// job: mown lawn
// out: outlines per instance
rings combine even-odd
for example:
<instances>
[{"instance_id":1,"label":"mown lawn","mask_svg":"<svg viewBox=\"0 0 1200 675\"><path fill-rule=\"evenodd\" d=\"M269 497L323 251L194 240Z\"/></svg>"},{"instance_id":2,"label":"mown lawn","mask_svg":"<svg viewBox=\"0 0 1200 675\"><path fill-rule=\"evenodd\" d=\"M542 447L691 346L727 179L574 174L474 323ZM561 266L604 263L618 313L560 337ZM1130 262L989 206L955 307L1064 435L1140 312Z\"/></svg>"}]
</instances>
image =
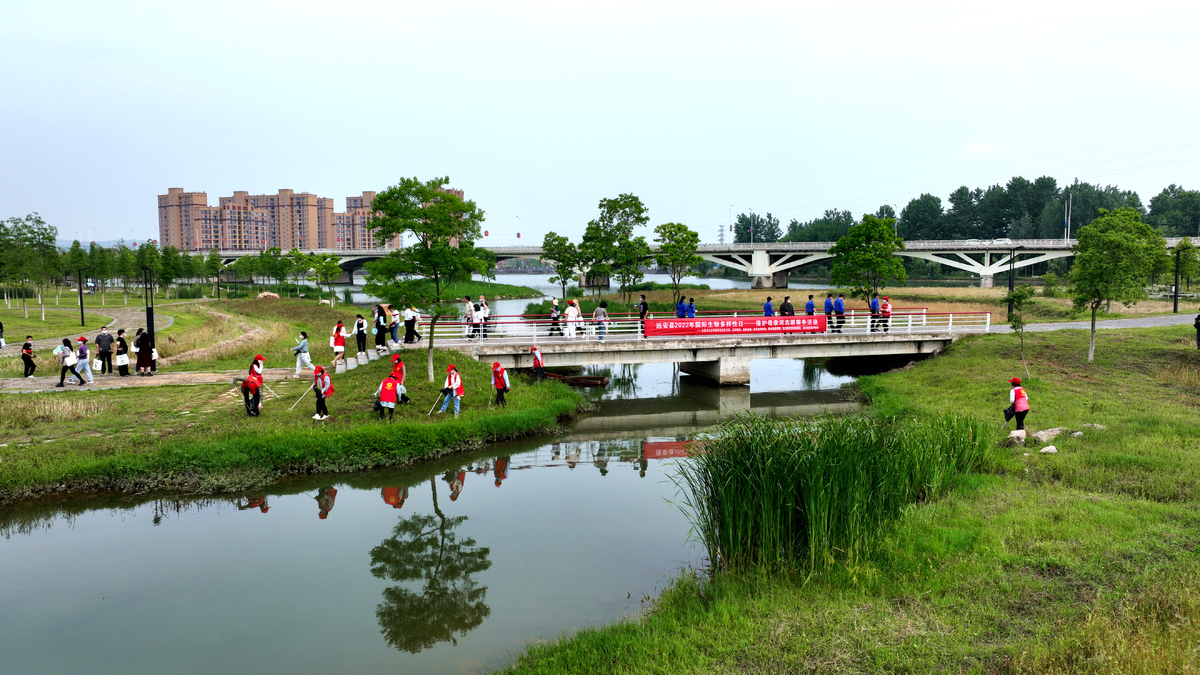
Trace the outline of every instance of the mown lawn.
<instances>
[{"instance_id":1,"label":"mown lawn","mask_svg":"<svg viewBox=\"0 0 1200 675\"><path fill-rule=\"evenodd\" d=\"M1086 332L1041 333L1026 340L1032 374L1027 383L1033 409L1026 423L1030 430L1101 423L1107 431L1085 430L1083 438L1055 438L1058 454L1040 455L1040 445L1010 450L995 473L967 475L946 498L911 506L865 560L810 575L806 570L684 575L661 596L648 615L613 626L585 630L561 642L533 647L511 667L511 673L765 673L772 672L871 673L1200 673L1200 426L1195 423L1200 393L1200 359L1190 327L1107 331L1098 336L1096 363L1086 364ZM908 416L947 412L976 414L995 421L998 442L1009 377L1022 373L1013 335L966 338L942 356L907 370L860 380L877 414Z\"/></svg>"}]
</instances>

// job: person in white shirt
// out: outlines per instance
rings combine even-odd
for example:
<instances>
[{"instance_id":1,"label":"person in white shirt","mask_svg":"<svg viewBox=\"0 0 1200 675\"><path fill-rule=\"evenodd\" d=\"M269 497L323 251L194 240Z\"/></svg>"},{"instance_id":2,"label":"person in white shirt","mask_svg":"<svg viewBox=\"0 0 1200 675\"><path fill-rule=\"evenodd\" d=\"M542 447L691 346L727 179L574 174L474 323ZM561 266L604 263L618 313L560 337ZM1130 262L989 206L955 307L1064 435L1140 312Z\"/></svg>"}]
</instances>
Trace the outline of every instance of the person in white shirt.
<instances>
[{"instance_id":1,"label":"person in white shirt","mask_svg":"<svg viewBox=\"0 0 1200 675\"><path fill-rule=\"evenodd\" d=\"M470 339L472 331L472 324L474 321L474 306L469 296L464 296L464 306L462 318L463 330L463 338Z\"/></svg>"},{"instance_id":2,"label":"person in white shirt","mask_svg":"<svg viewBox=\"0 0 1200 675\"><path fill-rule=\"evenodd\" d=\"M395 343L399 343L399 327L401 323L401 314L400 310L395 308L395 306L391 306L391 321L389 326L391 334L392 340Z\"/></svg>"},{"instance_id":3,"label":"person in white shirt","mask_svg":"<svg viewBox=\"0 0 1200 675\"><path fill-rule=\"evenodd\" d=\"M480 308L478 320L482 333L482 339L486 340L488 336L488 329L487 324L490 313L490 309L485 298L482 294L479 297L479 301L478 305Z\"/></svg>"},{"instance_id":4,"label":"person in white shirt","mask_svg":"<svg viewBox=\"0 0 1200 675\"><path fill-rule=\"evenodd\" d=\"M575 300L569 300L565 313L567 332L567 338L573 340L577 337L577 333L581 317L581 312Z\"/></svg>"},{"instance_id":5,"label":"person in white shirt","mask_svg":"<svg viewBox=\"0 0 1200 675\"><path fill-rule=\"evenodd\" d=\"M419 318L419 313L413 306L404 310L403 316L405 327L405 335L404 342L409 344L417 342L422 338L416 330L416 325Z\"/></svg>"},{"instance_id":6,"label":"person in white shirt","mask_svg":"<svg viewBox=\"0 0 1200 675\"><path fill-rule=\"evenodd\" d=\"M356 340L357 353L364 353L366 350L366 340L368 324L362 314L357 314L354 324L354 333Z\"/></svg>"}]
</instances>

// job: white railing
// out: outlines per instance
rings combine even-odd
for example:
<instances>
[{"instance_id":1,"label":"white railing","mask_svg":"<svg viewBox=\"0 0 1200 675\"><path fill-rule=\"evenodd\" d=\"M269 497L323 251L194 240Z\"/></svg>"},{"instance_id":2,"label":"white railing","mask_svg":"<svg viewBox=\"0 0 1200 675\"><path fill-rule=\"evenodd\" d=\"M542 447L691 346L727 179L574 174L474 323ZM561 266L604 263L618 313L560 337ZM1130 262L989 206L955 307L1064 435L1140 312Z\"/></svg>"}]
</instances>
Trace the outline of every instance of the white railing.
<instances>
[{"instance_id":1,"label":"white railing","mask_svg":"<svg viewBox=\"0 0 1200 675\"><path fill-rule=\"evenodd\" d=\"M743 333L724 335L691 335L643 336L641 322L636 316L613 316L603 323L589 317L572 322L561 319L554 321L543 317L497 316L478 324L466 324L454 319L438 321L434 335L435 345L494 344L517 343L531 345L546 343L558 344L642 341L687 340L706 341L729 338L754 339L777 339L781 337L803 337L824 338L831 335L875 335L881 338L896 334L989 333L991 315L987 312L930 313L926 311L893 312L890 317L873 316L867 311L856 311L829 318L826 331L818 333ZM721 316L708 315L694 319L672 319L678 321L699 321L726 318L743 318L760 316L744 312L730 312ZM422 344L428 339L428 320L424 320L418 331L423 337ZM648 318L666 319L673 318L672 314L659 313Z\"/></svg>"}]
</instances>

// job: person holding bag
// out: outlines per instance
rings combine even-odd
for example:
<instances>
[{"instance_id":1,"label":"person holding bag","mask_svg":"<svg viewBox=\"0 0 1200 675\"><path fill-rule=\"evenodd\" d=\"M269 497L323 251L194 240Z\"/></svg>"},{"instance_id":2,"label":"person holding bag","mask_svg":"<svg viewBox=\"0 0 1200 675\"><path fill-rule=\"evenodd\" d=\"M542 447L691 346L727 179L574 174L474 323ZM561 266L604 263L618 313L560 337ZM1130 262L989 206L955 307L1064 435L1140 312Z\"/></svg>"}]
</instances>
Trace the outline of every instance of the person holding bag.
<instances>
[{"instance_id":1,"label":"person holding bag","mask_svg":"<svg viewBox=\"0 0 1200 675\"><path fill-rule=\"evenodd\" d=\"M454 365L451 364L447 366L447 374L442 392L446 397L440 412L445 414L452 398L454 403L454 414L457 419L460 411L460 400L465 392L461 376Z\"/></svg>"},{"instance_id":2,"label":"person holding bag","mask_svg":"<svg viewBox=\"0 0 1200 675\"><path fill-rule=\"evenodd\" d=\"M114 340L113 336L109 334L107 326L103 326L95 341L98 351L97 358L99 362L99 370L101 375L106 374L112 374L114 370L112 357Z\"/></svg>"},{"instance_id":3,"label":"person holding bag","mask_svg":"<svg viewBox=\"0 0 1200 675\"><path fill-rule=\"evenodd\" d=\"M136 369L139 376L152 376L151 369L153 360L149 334L143 328L139 328L135 336L134 343L134 350L137 355L136 364Z\"/></svg>"},{"instance_id":4,"label":"person holding bag","mask_svg":"<svg viewBox=\"0 0 1200 675\"><path fill-rule=\"evenodd\" d=\"M21 352L21 356L24 366L24 373L23 377L26 379L33 379L36 368L34 361L36 357L33 352L33 346L32 342L33 336L27 336L25 342L22 346Z\"/></svg>"},{"instance_id":5,"label":"person holding bag","mask_svg":"<svg viewBox=\"0 0 1200 675\"><path fill-rule=\"evenodd\" d=\"M124 377L129 376L129 345L125 338L125 329L119 329L117 333L116 343L115 362L119 376Z\"/></svg>"},{"instance_id":6,"label":"person holding bag","mask_svg":"<svg viewBox=\"0 0 1200 675\"><path fill-rule=\"evenodd\" d=\"M411 400L406 394L406 388L404 384L406 377L406 368L399 354L395 354L392 358L393 363L391 377L397 381L399 385L397 390L399 395L398 402L403 405L411 404Z\"/></svg>"},{"instance_id":7,"label":"person holding bag","mask_svg":"<svg viewBox=\"0 0 1200 675\"><path fill-rule=\"evenodd\" d=\"M354 333L356 340L357 353L366 353L366 348L367 322L361 314L357 314L354 326Z\"/></svg>"},{"instance_id":8,"label":"person holding bag","mask_svg":"<svg viewBox=\"0 0 1200 675\"><path fill-rule=\"evenodd\" d=\"M376 406L381 422L384 418L384 412L387 411L388 420L394 419L394 412L399 396L403 395L399 392L403 387L395 378L395 371L383 379L375 394L377 398Z\"/></svg>"},{"instance_id":9,"label":"person holding bag","mask_svg":"<svg viewBox=\"0 0 1200 675\"><path fill-rule=\"evenodd\" d=\"M60 381L55 387L60 388L65 386L65 379L67 372L70 372L74 378L79 380L79 386L83 386L84 382L75 369L78 360L68 338L63 338L61 346L55 348L53 354L61 359L62 368L60 374Z\"/></svg>"},{"instance_id":10,"label":"person holding bag","mask_svg":"<svg viewBox=\"0 0 1200 675\"><path fill-rule=\"evenodd\" d=\"M494 362L493 367L493 384L496 391L495 405L499 407L506 407L505 395L510 389L510 381L506 369L502 368L499 362Z\"/></svg>"},{"instance_id":11,"label":"person holding bag","mask_svg":"<svg viewBox=\"0 0 1200 675\"><path fill-rule=\"evenodd\" d=\"M373 311L373 330L375 347L377 354L385 354L388 350L386 343L388 332L388 324L386 312L381 305L376 305Z\"/></svg>"},{"instance_id":12,"label":"person holding bag","mask_svg":"<svg viewBox=\"0 0 1200 675\"><path fill-rule=\"evenodd\" d=\"M87 345L87 338L81 335L76 341L78 344L78 349L76 354L77 360L76 371L82 385L83 375L85 372L87 376L87 383L90 384L94 382L93 372L89 360L89 351Z\"/></svg>"},{"instance_id":13,"label":"person holding bag","mask_svg":"<svg viewBox=\"0 0 1200 675\"><path fill-rule=\"evenodd\" d=\"M344 325L339 319L331 335L330 344L334 353L334 358L331 365L335 366L340 362L344 362L345 341L347 334Z\"/></svg>"},{"instance_id":14,"label":"person holding bag","mask_svg":"<svg viewBox=\"0 0 1200 675\"><path fill-rule=\"evenodd\" d=\"M316 395L316 413L312 418L319 421L329 418L329 413L326 404L326 399L334 393L334 389L329 374L320 366L316 366L314 372L314 383L313 388Z\"/></svg>"},{"instance_id":15,"label":"person holding bag","mask_svg":"<svg viewBox=\"0 0 1200 675\"><path fill-rule=\"evenodd\" d=\"M262 355L256 355L246 377L241 384L241 390L243 394L246 411L248 416L259 416L261 409L261 390L264 380L263 376L265 359Z\"/></svg>"}]
</instances>

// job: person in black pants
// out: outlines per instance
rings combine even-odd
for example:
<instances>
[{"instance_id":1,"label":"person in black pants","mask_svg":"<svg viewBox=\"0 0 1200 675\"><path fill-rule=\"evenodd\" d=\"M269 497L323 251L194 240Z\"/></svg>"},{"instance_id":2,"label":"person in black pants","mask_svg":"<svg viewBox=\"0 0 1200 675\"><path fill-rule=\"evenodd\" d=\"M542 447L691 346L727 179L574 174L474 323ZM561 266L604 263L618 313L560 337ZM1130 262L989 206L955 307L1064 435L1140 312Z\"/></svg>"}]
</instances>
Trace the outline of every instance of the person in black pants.
<instances>
[{"instance_id":1,"label":"person in black pants","mask_svg":"<svg viewBox=\"0 0 1200 675\"><path fill-rule=\"evenodd\" d=\"M355 324L355 333L357 348L357 353L366 353L367 322L361 314L357 314Z\"/></svg>"},{"instance_id":2,"label":"person in black pants","mask_svg":"<svg viewBox=\"0 0 1200 675\"><path fill-rule=\"evenodd\" d=\"M113 373L113 368L112 357L114 338L108 332L107 326L103 326L95 342L98 349L98 357L101 362L101 370L100 374Z\"/></svg>"},{"instance_id":3,"label":"person in black pants","mask_svg":"<svg viewBox=\"0 0 1200 675\"><path fill-rule=\"evenodd\" d=\"M33 353L32 336L26 336L26 340L22 347L21 356L24 363L24 378L29 379L33 378L36 365L33 360L35 357Z\"/></svg>"},{"instance_id":4,"label":"person in black pants","mask_svg":"<svg viewBox=\"0 0 1200 675\"><path fill-rule=\"evenodd\" d=\"M69 371L79 382L79 386L86 384L86 380L80 376L76 370L73 362L68 365L67 360L75 358L75 353L68 338L63 338L63 345L55 350L56 354L62 359L62 367L60 375L60 382L55 386L61 388L65 386L64 383L66 375Z\"/></svg>"},{"instance_id":5,"label":"person in black pants","mask_svg":"<svg viewBox=\"0 0 1200 675\"><path fill-rule=\"evenodd\" d=\"M117 340L116 357L124 356L128 362L129 346L125 336L125 329L120 329L117 333ZM121 377L125 377L129 375L129 368L128 363L118 366L118 372Z\"/></svg>"}]
</instances>

